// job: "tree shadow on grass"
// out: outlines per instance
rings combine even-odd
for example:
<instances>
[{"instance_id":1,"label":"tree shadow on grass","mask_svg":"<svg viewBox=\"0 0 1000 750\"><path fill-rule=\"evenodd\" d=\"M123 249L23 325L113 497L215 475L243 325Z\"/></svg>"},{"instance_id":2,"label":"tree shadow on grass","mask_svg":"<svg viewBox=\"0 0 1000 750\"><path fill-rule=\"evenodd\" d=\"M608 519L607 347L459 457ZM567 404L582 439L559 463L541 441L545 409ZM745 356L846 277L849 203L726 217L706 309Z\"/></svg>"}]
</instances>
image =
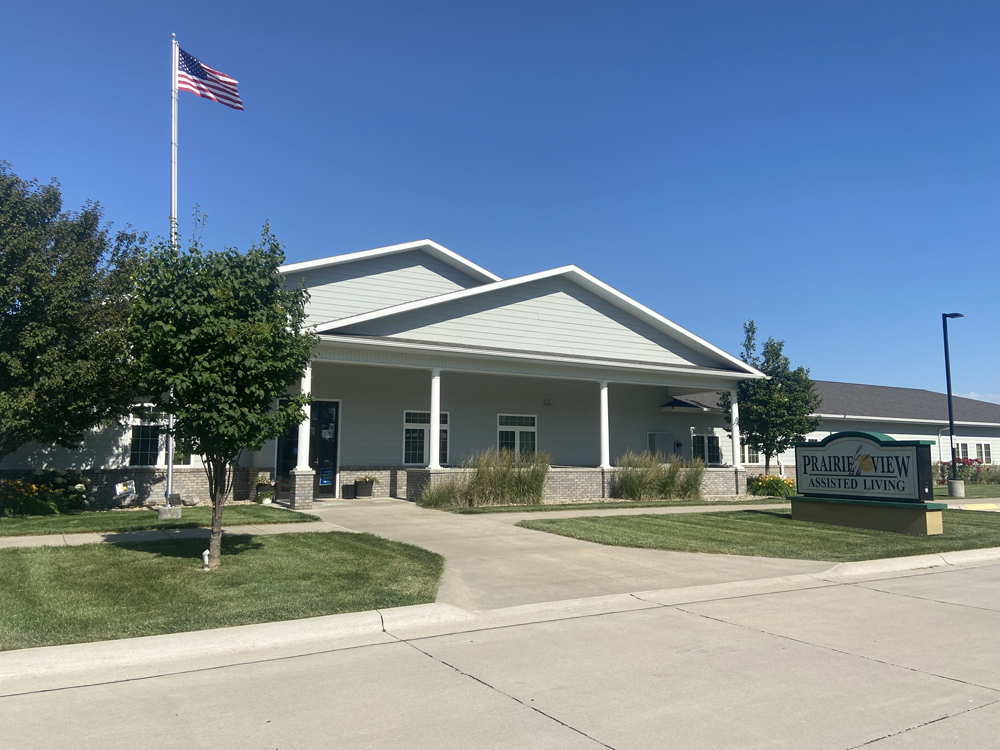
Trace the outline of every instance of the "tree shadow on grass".
<instances>
[{"instance_id":1,"label":"tree shadow on grass","mask_svg":"<svg viewBox=\"0 0 1000 750\"><path fill-rule=\"evenodd\" d=\"M145 553L161 557L169 557L196 560L200 566L202 553L208 548L209 540L205 538L186 538L178 539L138 542L125 542L113 543L117 546L131 551ZM262 549L264 545L251 536L222 536L222 553L223 559L248 552Z\"/></svg>"}]
</instances>

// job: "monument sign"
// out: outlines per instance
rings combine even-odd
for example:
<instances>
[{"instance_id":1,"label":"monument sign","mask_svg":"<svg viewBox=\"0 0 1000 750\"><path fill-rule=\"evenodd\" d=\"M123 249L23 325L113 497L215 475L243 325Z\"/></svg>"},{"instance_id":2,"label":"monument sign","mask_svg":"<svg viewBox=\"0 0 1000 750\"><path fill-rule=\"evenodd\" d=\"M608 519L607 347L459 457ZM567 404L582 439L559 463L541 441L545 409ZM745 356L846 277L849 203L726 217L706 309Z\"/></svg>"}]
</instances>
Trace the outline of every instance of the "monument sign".
<instances>
[{"instance_id":1,"label":"monument sign","mask_svg":"<svg viewBox=\"0 0 1000 750\"><path fill-rule=\"evenodd\" d=\"M833 434L821 441L795 444L798 495L791 498L793 519L917 534L939 534L943 532L941 511L946 505L933 503L933 479L930 455L931 441L898 441L884 434L871 432L844 432Z\"/></svg>"}]
</instances>

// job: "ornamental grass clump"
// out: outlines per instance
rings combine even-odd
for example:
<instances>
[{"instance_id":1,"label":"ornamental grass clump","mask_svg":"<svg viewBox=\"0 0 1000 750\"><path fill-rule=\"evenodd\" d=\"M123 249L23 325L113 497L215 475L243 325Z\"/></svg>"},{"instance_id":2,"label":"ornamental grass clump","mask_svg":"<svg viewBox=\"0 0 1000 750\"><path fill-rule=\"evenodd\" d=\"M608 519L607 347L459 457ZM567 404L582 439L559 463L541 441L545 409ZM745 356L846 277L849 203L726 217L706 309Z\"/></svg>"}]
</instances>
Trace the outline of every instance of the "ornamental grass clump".
<instances>
[{"instance_id":1,"label":"ornamental grass clump","mask_svg":"<svg viewBox=\"0 0 1000 750\"><path fill-rule=\"evenodd\" d=\"M635 501L658 499L700 499L705 466L701 459L686 461L675 456L667 457L659 453L627 451L619 460L612 488L612 496Z\"/></svg>"},{"instance_id":2,"label":"ornamental grass clump","mask_svg":"<svg viewBox=\"0 0 1000 750\"><path fill-rule=\"evenodd\" d=\"M796 493L796 482L790 478L776 475L760 475L753 477L749 477L747 481L747 494L757 496L786 497Z\"/></svg>"},{"instance_id":3,"label":"ornamental grass clump","mask_svg":"<svg viewBox=\"0 0 1000 750\"><path fill-rule=\"evenodd\" d=\"M508 450L489 449L472 456L462 464L462 475L439 482L425 490L421 496L420 504L426 507L476 507L488 505L536 505L541 504L551 457L545 453L521 454Z\"/></svg>"}]
</instances>

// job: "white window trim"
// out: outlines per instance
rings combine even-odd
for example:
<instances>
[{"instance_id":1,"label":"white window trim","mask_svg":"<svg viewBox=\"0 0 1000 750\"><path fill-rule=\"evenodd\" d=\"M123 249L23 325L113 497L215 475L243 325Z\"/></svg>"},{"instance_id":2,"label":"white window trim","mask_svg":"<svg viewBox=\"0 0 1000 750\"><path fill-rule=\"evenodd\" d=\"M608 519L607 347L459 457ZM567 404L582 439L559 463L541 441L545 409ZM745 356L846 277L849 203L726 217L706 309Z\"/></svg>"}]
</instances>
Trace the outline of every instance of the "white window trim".
<instances>
[{"instance_id":1,"label":"white window trim","mask_svg":"<svg viewBox=\"0 0 1000 750\"><path fill-rule=\"evenodd\" d=\"M517 413L497 413L496 423L496 446L499 451L500 447L500 440L499 433L502 431L509 431L514 430L517 434L517 453L521 456L520 432L525 431L533 432L535 436L535 448L534 453L536 456L539 451L538 424L538 419L537 414L518 414ZM500 426L500 417L529 417L534 419L534 427L506 425Z\"/></svg>"},{"instance_id":2,"label":"white window trim","mask_svg":"<svg viewBox=\"0 0 1000 750\"><path fill-rule=\"evenodd\" d=\"M705 446L705 455L701 457L707 466L724 466L726 463L722 448L722 443L721 438L717 431L713 429L702 431L697 431L692 427L691 434L691 445L692 459L697 457L694 452L694 437L703 437L707 438L712 437L719 440L719 452L720 462L712 464L708 460L708 445L707 440Z\"/></svg>"},{"instance_id":3,"label":"white window trim","mask_svg":"<svg viewBox=\"0 0 1000 750\"><path fill-rule=\"evenodd\" d=\"M750 452L751 448L744 443L741 442L741 462L748 465L757 466L761 464L760 456L760 452L757 450L757 458L753 461L749 460Z\"/></svg>"},{"instance_id":4,"label":"white window trim","mask_svg":"<svg viewBox=\"0 0 1000 750\"><path fill-rule=\"evenodd\" d=\"M430 423L408 423L405 416L409 413L431 414L429 410L419 409L403 409L403 426L401 452L402 466L428 466L430 443L429 436ZM421 428L425 431L424 444L425 461L418 463L406 463L406 445L405 441L407 429L417 429ZM446 461L441 465L451 466L450 458L452 443L450 429L452 420L449 411L441 411L441 414L447 416L447 423L440 426L441 430L448 433L446 444Z\"/></svg>"}]
</instances>

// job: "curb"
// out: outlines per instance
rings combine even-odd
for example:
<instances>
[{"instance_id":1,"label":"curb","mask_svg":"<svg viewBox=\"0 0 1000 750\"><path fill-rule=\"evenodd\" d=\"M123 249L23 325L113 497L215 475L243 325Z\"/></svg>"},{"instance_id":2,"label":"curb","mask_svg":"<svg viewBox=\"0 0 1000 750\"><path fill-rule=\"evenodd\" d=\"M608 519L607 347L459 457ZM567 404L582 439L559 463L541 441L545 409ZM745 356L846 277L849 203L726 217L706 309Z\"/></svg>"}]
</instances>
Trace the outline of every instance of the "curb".
<instances>
[{"instance_id":1,"label":"curb","mask_svg":"<svg viewBox=\"0 0 1000 750\"><path fill-rule=\"evenodd\" d=\"M902 572L938 567L961 565L980 562L987 562L1000 559L1000 548L984 548L924 555L843 563L836 565L824 573L812 574L816 578L835 582L865 576Z\"/></svg>"}]
</instances>

